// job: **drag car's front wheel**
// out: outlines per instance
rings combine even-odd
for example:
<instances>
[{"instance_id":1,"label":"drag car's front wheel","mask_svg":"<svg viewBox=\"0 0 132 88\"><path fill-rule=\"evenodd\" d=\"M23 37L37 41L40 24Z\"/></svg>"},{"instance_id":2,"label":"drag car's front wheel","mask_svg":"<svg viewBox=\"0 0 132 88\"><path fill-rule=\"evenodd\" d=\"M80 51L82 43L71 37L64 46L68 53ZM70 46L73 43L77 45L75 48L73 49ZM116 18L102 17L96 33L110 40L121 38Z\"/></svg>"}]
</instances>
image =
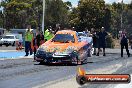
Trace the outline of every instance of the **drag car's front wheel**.
<instances>
[{"instance_id":1,"label":"drag car's front wheel","mask_svg":"<svg viewBox=\"0 0 132 88\"><path fill-rule=\"evenodd\" d=\"M51 63L46 62L42 61L38 64L43 65L47 65Z\"/></svg>"},{"instance_id":2,"label":"drag car's front wheel","mask_svg":"<svg viewBox=\"0 0 132 88\"><path fill-rule=\"evenodd\" d=\"M77 56L74 56L72 59L72 63L73 63L77 65L79 64L79 61Z\"/></svg>"},{"instance_id":3,"label":"drag car's front wheel","mask_svg":"<svg viewBox=\"0 0 132 88\"><path fill-rule=\"evenodd\" d=\"M42 61L38 63L41 65L45 63Z\"/></svg>"},{"instance_id":4,"label":"drag car's front wheel","mask_svg":"<svg viewBox=\"0 0 132 88\"><path fill-rule=\"evenodd\" d=\"M82 64L87 64L87 56L82 62Z\"/></svg>"},{"instance_id":5,"label":"drag car's front wheel","mask_svg":"<svg viewBox=\"0 0 132 88\"><path fill-rule=\"evenodd\" d=\"M77 64L75 65L81 64L81 63L78 57L78 52L76 51L75 50L72 54L72 63Z\"/></svg>"}]
</instances>

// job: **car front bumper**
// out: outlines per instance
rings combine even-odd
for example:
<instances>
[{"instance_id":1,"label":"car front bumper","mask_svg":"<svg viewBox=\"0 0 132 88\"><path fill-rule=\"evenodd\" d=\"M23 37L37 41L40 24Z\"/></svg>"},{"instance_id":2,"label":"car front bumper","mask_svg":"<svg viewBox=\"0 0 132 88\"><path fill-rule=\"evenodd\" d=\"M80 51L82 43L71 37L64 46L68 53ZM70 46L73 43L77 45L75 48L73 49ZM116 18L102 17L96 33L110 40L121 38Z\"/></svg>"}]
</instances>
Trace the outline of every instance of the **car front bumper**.
<instances>
[{"instance_id":1,"label":"car front bumper","mask_svg":"<svg viewBox=\"0 0 132 88\"><path fill-rule=\"evenodd\" d=\"M38 62L53 63L72 63L73 62L72 57L73 56L69 54L61 55L57 55L50 53L42 53L40 54L41 53L35 55L35 60Z\"/></svg>"},{"instance_id":2,"label":"car front bumper","mask_svg":"<svg viewBox=\"0 0 132 88\"><path fill-rule=\"evenodd\" d=\"M10 45L14 43L14 41L5 41L4 40L3 45L8 45L6 44Z\"/></svg>"}]
</instances>

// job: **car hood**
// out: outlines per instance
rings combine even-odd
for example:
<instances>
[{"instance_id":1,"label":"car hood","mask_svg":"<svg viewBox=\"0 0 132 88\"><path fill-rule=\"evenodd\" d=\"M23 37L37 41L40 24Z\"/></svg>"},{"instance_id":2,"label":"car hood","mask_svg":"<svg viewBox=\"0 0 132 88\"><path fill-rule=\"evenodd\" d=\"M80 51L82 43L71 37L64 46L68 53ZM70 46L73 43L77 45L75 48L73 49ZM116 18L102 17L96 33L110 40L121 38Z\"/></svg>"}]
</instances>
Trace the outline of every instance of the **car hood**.
<instances>
[{"instance_id":1,"label":"car hood","mask_svg":"<svg viewBox=\"0 0 132 88\"><path fill-rule=\"evenodd\" d=\"M75 50L77 50L77 48L74 43L66 43L52 42L47 42L45 43L38 48L41 49L47 52L71 52Z\"/></svg>"}]
</instances>

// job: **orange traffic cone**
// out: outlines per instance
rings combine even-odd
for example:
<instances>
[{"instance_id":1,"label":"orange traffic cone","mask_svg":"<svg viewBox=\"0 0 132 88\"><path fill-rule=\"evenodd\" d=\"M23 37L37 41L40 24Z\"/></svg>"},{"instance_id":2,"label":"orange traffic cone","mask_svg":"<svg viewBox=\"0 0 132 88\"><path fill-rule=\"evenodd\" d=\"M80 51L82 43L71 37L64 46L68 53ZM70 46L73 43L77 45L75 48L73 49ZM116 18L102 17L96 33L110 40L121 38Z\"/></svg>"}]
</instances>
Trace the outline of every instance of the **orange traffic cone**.
<instances>
[{"instance_id":1,"label":"orange traffic cone","mask_svg":"<svg viewBox=\"0 0 132 88\"><path fill-rule=\"evenodd\" d=\"M19 50L22 50L22 46L23 47L21 42L19 42Z\"/></svg>"},{"instance_id":2,"label":"orange traffic cone","mask_svg":"<svg viewBox=\"0 0 132 88\"><path fill-rule=\"evenodd\" d=\"M19 50L19 43L20 42L16 41L16 50Z\"/></svg>"}]
</instances>

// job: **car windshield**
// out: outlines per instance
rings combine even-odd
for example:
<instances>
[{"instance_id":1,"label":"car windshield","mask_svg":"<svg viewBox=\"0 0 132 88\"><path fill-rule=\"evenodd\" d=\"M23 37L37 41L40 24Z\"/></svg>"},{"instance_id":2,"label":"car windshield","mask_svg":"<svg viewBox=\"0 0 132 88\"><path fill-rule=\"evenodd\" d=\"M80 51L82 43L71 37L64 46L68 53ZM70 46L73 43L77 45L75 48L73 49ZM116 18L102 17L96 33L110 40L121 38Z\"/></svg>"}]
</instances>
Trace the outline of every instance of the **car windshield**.
<instances>
[{"instance_id":1,"label":"car windshield","mask_svg":"<svg viewBox=\"0 0 132 88\"><path fill-rule=\"evenodd\" d=\"M14 36L3 36L3 39L14 39Z\"/></svg>"},{"instance_id":2,"label":"car windshield","mask_svg":"<svg viewBox=\"0 0 132 88\"><path fill-rule=\"evenodd\" d=\"M54 38L53 37L52 42L56 42L69 43L69 41L73 42L74 43L75 42L74 37L73 35L69 34L56 34Z\"/></svg>"}]
</instances>

